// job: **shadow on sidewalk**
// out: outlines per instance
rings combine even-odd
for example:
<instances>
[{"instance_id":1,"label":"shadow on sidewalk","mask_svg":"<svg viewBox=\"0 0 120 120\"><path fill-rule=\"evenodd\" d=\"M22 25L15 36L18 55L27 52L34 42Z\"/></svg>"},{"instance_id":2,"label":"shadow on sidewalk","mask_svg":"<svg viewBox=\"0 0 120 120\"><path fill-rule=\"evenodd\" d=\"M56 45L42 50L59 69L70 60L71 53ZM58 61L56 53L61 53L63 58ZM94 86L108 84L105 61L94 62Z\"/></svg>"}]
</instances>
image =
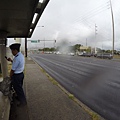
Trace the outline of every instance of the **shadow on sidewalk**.
<instances>
[{"instance_id":1,"label":"shadow on sidewalk","mask_svg":"<svg viewBox=\"0 0 120 120\"><path fill-rule=\"evenodd\" d=\"M29 120L28 110L27 105L18 107L17 105L18 101L14 98L13 99L13 103L11 105L10 113L9 120Z\"/></svg>"}]
</instances>

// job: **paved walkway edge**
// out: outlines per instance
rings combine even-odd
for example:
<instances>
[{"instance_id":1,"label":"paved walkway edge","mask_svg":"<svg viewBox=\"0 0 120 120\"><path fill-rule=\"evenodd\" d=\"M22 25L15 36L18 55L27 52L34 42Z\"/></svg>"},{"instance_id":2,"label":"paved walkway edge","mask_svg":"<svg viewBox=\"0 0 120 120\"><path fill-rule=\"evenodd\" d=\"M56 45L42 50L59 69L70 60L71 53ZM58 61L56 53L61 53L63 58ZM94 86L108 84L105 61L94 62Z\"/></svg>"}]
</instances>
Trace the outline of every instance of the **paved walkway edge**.
<instances>
[{"instance_id":1,"label":"paved walkway edge","mask_svg":"<svg viewBox=\"0 0 120 120\"><path fill-rule=\"evenodd\" d=\"M8 98L8 97L2 95L4 94L0 93L0 120L9 120L10 106L10 102Z\"/></svg>"},{"instance_id":2,"label":"paved walkway edge","mask_svg":"<svg viewBox=\"0 0 120 120\"><path fill-rule=\"evenodd\" d=\"M72 94L69 92L63 87L53 78L39 65L35 60L36 59L31 58L39 67L44 74L46 74L46 75L51 82L59 87L64 93L68 95L68 97L74 101L75 102L81 107L89 114L91 115L89 116L91 116L93 120L106 120L104 118L90 108L84 104L79 100Z\"/></svg>"}]
</instances>

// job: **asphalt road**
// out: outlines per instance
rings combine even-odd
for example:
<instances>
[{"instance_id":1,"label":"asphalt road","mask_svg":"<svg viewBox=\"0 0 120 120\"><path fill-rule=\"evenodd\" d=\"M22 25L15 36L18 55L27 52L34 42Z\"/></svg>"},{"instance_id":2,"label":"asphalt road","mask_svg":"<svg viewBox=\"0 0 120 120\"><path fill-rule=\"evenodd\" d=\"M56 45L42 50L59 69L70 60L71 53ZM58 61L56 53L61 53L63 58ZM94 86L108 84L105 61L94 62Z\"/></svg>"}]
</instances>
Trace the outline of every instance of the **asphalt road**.
<instances>
[{"instance_id":1,"label":"asphalt road","mask_svg":"<svg viewBox=\"0 0 120 120\"><path fill-rule=\"evenodd\" d=\"M89 58L77 56L65 56L61 55L45 54L32 54L31 57L43 68L54 78L63 86L77 98L89 107L95 111L103 117L108 120L120 120L120 62L115 61L111 60L105 60L93 58Z\"/></svg>"}]
</instances>

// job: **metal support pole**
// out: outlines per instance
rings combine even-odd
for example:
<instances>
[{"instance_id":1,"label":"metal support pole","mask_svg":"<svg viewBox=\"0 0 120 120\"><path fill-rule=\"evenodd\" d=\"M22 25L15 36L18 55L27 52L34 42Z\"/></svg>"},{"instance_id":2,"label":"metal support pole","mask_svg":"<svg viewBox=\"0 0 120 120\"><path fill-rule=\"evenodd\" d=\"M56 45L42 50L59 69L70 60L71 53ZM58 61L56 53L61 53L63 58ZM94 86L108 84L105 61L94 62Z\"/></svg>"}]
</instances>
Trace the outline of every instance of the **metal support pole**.
<instances>
[{"instance_id":1,"label":"metal support pole","mask_svg":"<svg viewBox=\"0 0 120 120\"><path fill-rule=\"evenodd\" d=\"M25 57L27 57L27 38L25 38Z\"/></svg>"},{"instance_id":2,"label":"metal support pole","mask_svg":"<svg viewBox=\"0 0 120 120\"><path fill-rule=\"evenodd\" d=\"M55 51L56 49L56 39L55 41Z\"/></svg>"},{"instance_id":3,"label":"metal support pole","mask_svg":"<svg viewBox=\"0 0 120 120\"><path fill-rule=\"evenodd\" d=\"M96 42L97 34L97 25L95 23L95 45L96 43L95 48L95 54L97 54L96 48L97 46L97 40Z\"/></svg>"},{"instance_id":4,"label":"metal support pole","mask_svg":"<svg viewBox=\"0 0 120 120\"><path fill-rule=\"evenodd\" d=\"M110 1L110 5L111 11L112 23L113 36L113 41L112 50L112 54L114 58L114 44L115 38L114 25L114 18L113 13L112 4L111 0Z\"/></svg>"},{"instance_id":5,"label":"metal support pole","mask_svg":"<svg viewBox=\"0 0 120 120\"><path fill-rule=\"evenodd\" d=\"M7 33L2 31L0 31L0 52L1 64L2 74L3 78L7 77L8 75L8 71L7 62L5 58L6 54L6 45L7 37Z\"/></svg>"}]
</instances>

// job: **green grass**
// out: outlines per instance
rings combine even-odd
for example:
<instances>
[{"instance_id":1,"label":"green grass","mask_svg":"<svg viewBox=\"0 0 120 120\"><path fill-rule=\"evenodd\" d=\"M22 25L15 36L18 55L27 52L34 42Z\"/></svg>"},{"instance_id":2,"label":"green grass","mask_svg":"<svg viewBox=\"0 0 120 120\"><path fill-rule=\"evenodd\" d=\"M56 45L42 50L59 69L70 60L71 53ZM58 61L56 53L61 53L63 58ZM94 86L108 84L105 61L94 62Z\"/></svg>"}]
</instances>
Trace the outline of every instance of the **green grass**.
<instances>
[{"instance_id":1,"label":"green grass","mask_svg":"<svg viewBox=\"0 0 120 120\"><path fill-rule=\"evenodd\" d=\"M114 58L119 59L120 59L120 55L114 55Z\"/></svg>"},{"instance_id":2,"label":"green grass","mask_svg":"<svg viewBox=\"0 0 120 120\"><path fill-rule=\"evenodd\" d=\"M74 95L72 94L68 94L68 97L73 100L74 99Z\"/></svg>"},{"instance_id":3,"label":"green grass","mask_svg":"<svg viewBox=\"0 0 120 120\"><path fill-rule=\"evenodd\" d=\"M54 80L51 76L48 76L50 75L46 73L46 74L48 78L54 85L58 85L58 82Z\"/></svg>"},{"instance_id":4,"label":"green grass","mask_svg":"<svg viewBox=\"0 0 120 120\"><path fill-rule=\"evenodd\" d=\"M43 73L47 73L46 72L44 69L40 68L40 69Z\"/></svg>"},{"instance_id":5,"label":"green grass","mask_svg":"<svg viewBox=\"0 0 120 120\"><path fill-rule=\"evenodd\" d=\"M92 119L93 120L100 120L100 119L96 113L91 113Z\"/></svg>"}]
</instances>

